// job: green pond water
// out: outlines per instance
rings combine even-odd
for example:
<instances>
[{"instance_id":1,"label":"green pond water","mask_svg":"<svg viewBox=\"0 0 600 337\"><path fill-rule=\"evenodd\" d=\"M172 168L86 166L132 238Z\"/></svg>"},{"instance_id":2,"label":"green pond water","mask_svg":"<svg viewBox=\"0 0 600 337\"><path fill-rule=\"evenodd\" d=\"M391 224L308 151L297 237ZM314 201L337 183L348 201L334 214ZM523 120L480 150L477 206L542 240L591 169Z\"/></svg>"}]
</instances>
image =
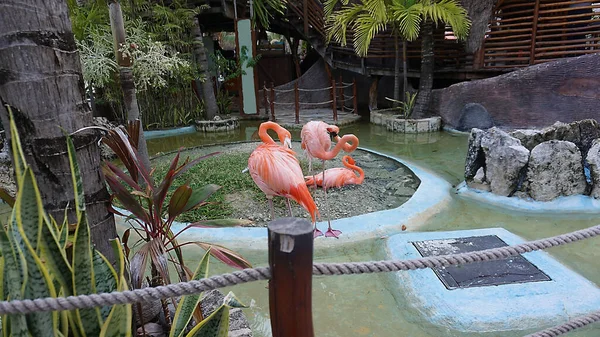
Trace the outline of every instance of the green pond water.
<instances>
[{"instance_id":1,"label":"green pond water","mask_svg":"<svg viewBox=\"0 0 600 337\"><path fill-rule=\"evenodd\" d=\"M405 300L402 295L396 297L391 290L390 275L378 274L354 276L316 277L313 282L313 311L316 337L354 336L398 336L421 337L448 336L522 336L545 327L535 327L527 331L508 331L481 333L466 333L433 325ZM556 235L598 224L597 216L581 215L533 214L501 209L454 196L448 207L430 219L419 231L438 231L501 227L530 240ZM363 123L342 127L341 134L353 133L359 137L361 146L410 161L439 175L455 186L463 180L464 162L467 149L467 135L442 132L429 135L406 135L388 132L384 127ZM152 153L172 151L178 148L251 139L258 126L258 122L242 122L240 129L228 134L208 135L197 133L147 141ZM600 250L595 248L596 238L548 250L554 256L563 263L595 283L600 285L600 274L598 266ZM251 308L245 310L255 335L259 337L269 337L270 331L267 282L256 282L225 289L234 291L246 304L251 304ZM376 239L339 248L315 251L315 261L322 262L363 261L385 259L383 254L384 240ZM241 251L256 266L267 266L267 252ZM592 326L567 335L569 336L600 336L600 326ZM192 265L199 261L202 251L189 249L185 255ZM213 263L211 267L214 274L228 272L232 270L218 263ZM299 132L292 132L294 139L299 139Z\"/></svg>"}]
</instances>

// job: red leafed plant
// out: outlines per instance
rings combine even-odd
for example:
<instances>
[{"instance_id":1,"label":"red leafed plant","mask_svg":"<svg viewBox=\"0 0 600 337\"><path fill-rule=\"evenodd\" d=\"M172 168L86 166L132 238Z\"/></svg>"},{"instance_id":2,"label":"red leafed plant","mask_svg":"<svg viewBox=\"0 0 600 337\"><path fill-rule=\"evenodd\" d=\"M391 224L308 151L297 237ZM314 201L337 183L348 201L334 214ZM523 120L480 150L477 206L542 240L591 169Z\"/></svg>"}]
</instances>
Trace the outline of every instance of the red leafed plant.
<instances>
[{"instance_id":1,"label":"red leafed plant","mask_svg":"<svg viewBox=\"0 0 600 337\"><path fill-rule=\"evenodd\" d=\"M198 241L180 243L176 240L180 234L189 228L200 227L222 227L237 226L248 223L248 220L228 219L197 221L174 233L171 229L174 220L183 213L205 205L208 197L221 187L211 184L198 189L193 189L186 183L178 187L173 186L174 180L202 160L219 153L212 153L190 161L189 158L180 163L180 153L173 158L169 169L160 183L155 183L152 170L146 167L142 162L137 151L137 139L140 131L139 121L129 122L126 128L116 128L109 131L101 140L112 149L121 161L126 171L107 161L103 164L103 173L112 193L112 200L117 199L123 208L130 212L129 220L133 222L133 226L125 231L123 239L127 257L131 251L127 244L131 228L141 237L143 245L136 250L130 260L131 281L134 288L140 288L144 279L149 257L151 269L151 287L170 283L168 263L173 263L181 281L187 281L192 274L191 270L184 265L181 246L193 244L209 251L211 255L226 264L236 268L246 268L251 267L248 261L235 252L222 246ZM119 215L126 216L113 207L112 212ZM169 191L175 190L169 197Z\"/></svg>"}]
</instances>

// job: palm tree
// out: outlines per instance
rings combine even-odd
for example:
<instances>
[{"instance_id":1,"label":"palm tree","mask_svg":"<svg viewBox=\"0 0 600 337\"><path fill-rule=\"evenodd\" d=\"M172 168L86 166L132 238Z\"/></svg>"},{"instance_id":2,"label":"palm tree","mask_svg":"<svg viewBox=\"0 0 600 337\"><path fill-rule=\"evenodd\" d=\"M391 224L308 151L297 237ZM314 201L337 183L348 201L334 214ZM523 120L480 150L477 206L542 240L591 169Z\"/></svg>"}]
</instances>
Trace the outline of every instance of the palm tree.
<instances>
[{"instance_id":1,"label":"palm tree","mask_svg":"<svg viewBox=\"0 0 600 337\"><path fill-rule=\"evenodd\" d=\"M7 106L13 111L27 162L35 173L45 209L59 222L63 222L66 208L69 223L76 223L73 190L65 137L61 128L70 133L92 124L92 113L84 97L84 85L79 57L65 1L43 0L16 0L0 4L0 30L5 38L0 53L0 116L3 125L9 126ZM83 132L73 135L85 193L86 213L94 244L107 257L113 256L110 240L117 237L113 215L107 210L110 205L109 197L100 169L100 152L95 135Z\"/></svg>"},{"instance_id":2,"label":"palm tree","mask_svg":"<svg viewBox=\"0 0 600 337\"><path fill-rule=\"evenodd\" d=\"M339 0L325 0L325 13L328 36L328 41L334 40L344 46L347 42L347 33L349 29L354 32L353 45L356 53L362 57L366 56L372 39L379 33L390 27L396 39L400 36L403 40L402 49L403 75L404 88L406 92L407 82L406 46L408 41L414 41L419 35L423 26L421 81L416 105L422 105L419 109L423 110L429 102L433 79L433 51L432 24L449 24L457 37L461 39L467 36L470 25L470 21L464 8L455 0L363 0L343 6L340 10L334 11ZM394 98L399 98L399 61L398 45L396 40L396 56Z\"/></svg>"},{"instance_id":3,"label":"palm tree","mask_svg":"<svg viewBox=\"0 0 600 337\"><path fill-rule=\"evenodd\" d=\"M208 67L208 61L205 47L202 38L202 33L197 16L194 16L193 21L194 23L192 27L193 43L193 51L195 63L196 63L199 75L202 81L197 80L195 84L199 83L202 91L202 96L205 107L205 116L207 120L211 120L218 114L218 108L214 91L213 84Z\"/></svg>"},{"instance_id":4,"label":"palm tree","mask_svg":"<svg viewBox=\"0 0 600 337\"><path fill-rule=\"evenodd\" d=\"M132 69L132 58L122 51L125 44L126 35L124 27L124 22L120 4L117 0L111 0L109 3L109 13L115 48L115 53L119 67L119 74L122 92L123 92L124 102L127 113L127 119L130 121L141 120L139 107L136 92ZM141 158L146 168L150 169L150 162L147 147L142 128L140 127L140 132L138 140L138 149Z\"/></svg>"}]
</instances>

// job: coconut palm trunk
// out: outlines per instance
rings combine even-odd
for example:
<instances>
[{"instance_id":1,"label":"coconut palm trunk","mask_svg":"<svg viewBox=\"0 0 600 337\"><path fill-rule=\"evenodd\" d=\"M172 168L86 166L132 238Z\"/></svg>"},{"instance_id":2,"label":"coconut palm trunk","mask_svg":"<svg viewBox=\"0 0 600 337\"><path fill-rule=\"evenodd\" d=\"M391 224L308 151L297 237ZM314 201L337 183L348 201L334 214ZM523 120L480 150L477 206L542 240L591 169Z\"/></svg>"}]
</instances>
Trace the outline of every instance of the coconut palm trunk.
<instances>
[{"instance_id":1,"label":"coconut palm trunk","mask_svg":"<svg viewBox=\"0 0 600 337\"><path fill-rule=\"evenodd\" d=\"M206 52L202 38L202 34L198 19L196 16L193 18L194 22L192 33L194 37L193 48L194 57L200 78L205 79L201 82L202 98L204 103L206 119L211 120L218 114L218 108L210 74L208 70L208 62ZM195 84L199 84L198 80Z\"/></svg>"},{"instance_id":2,"label":"coconut palm trunk","mask_svg":"<svg viewBox=\"0 0 600 337\"><path fill-rule=\"evenodd\" d=\"M429 112L433 83L434 61L434 50L433 23L428 20L423 23L421 34L422 38L421 67L419 91L415 103L413 114L417 117L425 117Z\"/></svg>"},{"instance_id":3,"label":"coconut palm trunk","mask_svg":"<svg viewBox=\"0 0 600 337\"><path fill-rule=\"evenodd\" d=\"M3 43L0 49L0 116L4 126L9 126L7 105L13 111L27 162L35 175L46 211L60 223L64 219L65 209L70 223L75 223L74 195L65 137L61 128L70 133L92 124L92 113L85 99L84 86L80 62L65 1L43 0L14 0L0 5L0 31L3 35ZM117 237L113 215L108 210L109 198L100 169L100 152L97 134L84 131L73 136L85 194L86 213L94 245L113 262L113 254L109 240Z\"/></svg>"},{"instance_id":4,"label":"coconut palm trunk","mask_svg":"<svg viewBox=\"0 0 600 337\"><path fill-rule=\"evenodd\" d=\"M399 44L399 37L396 29L394 33L395 57L394 80L394 90L393 94L394 104L393 102L394 107L399 106L400 94L401 77L400 72L400 61L401 63ZM404 69L404 74L406 71Z\"/></svg>"},{"instance_id":5,"label":"coconut palm trunk","mask_svg":"<svg viewBox=\"0 0 600 337\"><path fill-rule=\"evenodd\" d=\"M403 39L402 44L402 52L403 72L403 82L404 102L407 102L408 99L407 94L408 89L407 68L407 43L406 39Z\"/></svg>"},{"instance_id":6,"label":"coconut palm trunk","mask_svg":"<svg viewBox=\"0 0 600 337\"><path fill-rule=\"evenodd\" d=\"M113 0L109 3L109 11L111 28L113 36L115 48L115 53L119 67L119 74L124 100L125 107L127 114L127 119L131 121L139 119L141 120L141 116L137 100L135 85L132 70L132 59L118 50L125 45L126 33L125 33L123 17L119 1ZM141 124L138 142L138 151L144 165L149 169L150 165L149 157L148 153L142 125Z\"/></svg>"}]
</instances>

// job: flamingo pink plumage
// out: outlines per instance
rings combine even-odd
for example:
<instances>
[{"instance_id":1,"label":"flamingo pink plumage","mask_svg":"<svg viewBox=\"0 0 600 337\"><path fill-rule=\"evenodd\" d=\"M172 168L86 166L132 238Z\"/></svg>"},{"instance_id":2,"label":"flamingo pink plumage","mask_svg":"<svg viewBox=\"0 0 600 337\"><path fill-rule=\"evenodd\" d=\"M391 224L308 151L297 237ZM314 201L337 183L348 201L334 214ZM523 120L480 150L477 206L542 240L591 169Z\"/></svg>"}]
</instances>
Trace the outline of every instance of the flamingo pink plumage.
<instances>
[{"instance_id":1,"label":"flamingo pink plumage","mask_svg":"<svg viewBox=\"0 0 600 337\"><path fill-rule=\"evenodd\" d=\"M359 141L357 137L353 135L345 135L340 138L338 134L340 129L336 126L320 121L311 121L304 125L301 131L301 146L305 151L309 159L309 170L312 170L311 159L318 158L322 160L323 166L323 180L325 180L325 161L333 159L341 150L349 153L353 151L358 147ZM325 236L332 236L337 238L341 231L336 230L332 230L329 215L329 205L327 199L327 189L324 187L325 198L328 216L328 230ZM315 228L314 237L322 235L322 232ZM335 147L331 150L331 138L337 141Z\"/></svg>"},{"instance_id":2,"label":"flamingo pink plumage","mask_svg":"<svg viewBox=\"0 0 600 337\"><path fill-rule=\"evenodd\" d=\"M335 187L337 188L349 185L360 185L364 180L364 172L360 167L356 166L353 158L349 156L344 156L342 159L342 163L346 168L337 167L326 170L325 180L323 180L323 176L318 174L315 176L305 176L307 186L315 185L322 186L327 189ZM355 173L355 170L359 175L358 177Z\"/></svg>"},{"instance_id":3,"label":"flamingo pink plumage","mask_svg":"<svg viewBox=\"0 0 600 337\"><path fill-rule=\"evenodd\" d=\"M294 152L289 148L276 144L274 140L267 134L267 130L272 129L277 133L283 144L287 136L291 140L291 134L284 128L273 122L266 122L261 124L259 131L259 135L263 143L254 150L250 156L248 162L248 167L252 178L257 185L266 195L270 205L272 218L274 217L272 196L281 196L287 198L289 207L289 199L293 199L309 212L311 216L313 224L316 223L317 207L305 183L302 171Z\"/></svg>"}]
</instances>

